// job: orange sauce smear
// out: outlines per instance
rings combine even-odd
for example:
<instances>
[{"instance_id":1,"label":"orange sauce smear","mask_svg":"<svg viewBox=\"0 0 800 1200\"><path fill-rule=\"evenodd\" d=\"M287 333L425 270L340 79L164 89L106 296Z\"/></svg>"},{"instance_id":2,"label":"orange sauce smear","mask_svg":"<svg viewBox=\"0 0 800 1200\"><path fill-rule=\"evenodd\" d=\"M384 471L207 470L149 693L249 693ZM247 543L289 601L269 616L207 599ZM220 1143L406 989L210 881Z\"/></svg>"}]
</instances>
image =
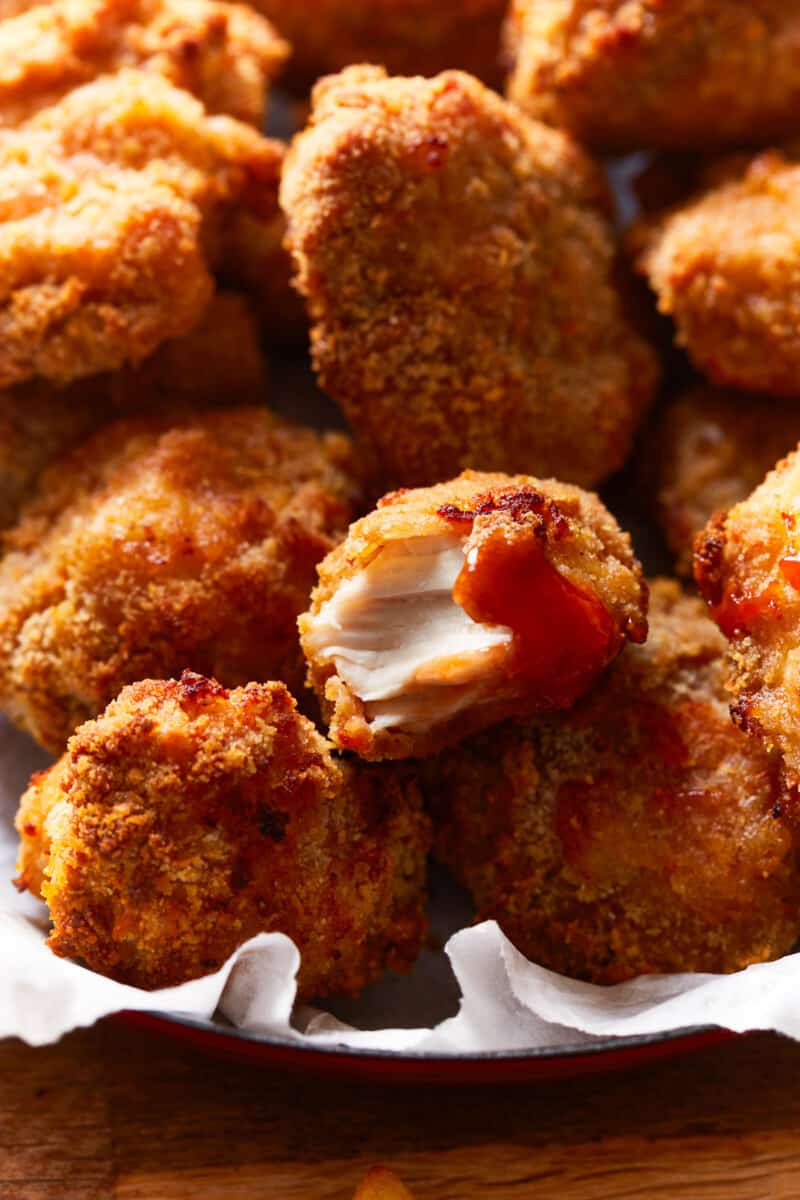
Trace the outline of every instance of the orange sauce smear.
<instances>
[{"instance_id":1,"label":"orange sauce smear","mask_svg":"<svg viewBox=\"0 0 800 1200\"><path fill-rule=\"evenodd\" d=\"M453 588L453 597L475 622L507 626L514 633L509 670L540 690L543 704L558 707L567 705L584 692L617 651L621 638L609 612L597 598L570 583L548 561L540 543L530 536L509 540L498 530L470 552Z\"/></svg>"},{"instance_id":2,"label":"orange sauce smear","mask_svg":"<svg viewBox=\"0 0 800 1200\"><path fill-rule=\"evenodd\" d=\"M727 638L748 633L752 626L765 615L778 613L779 589L773 581L760 592L735 595L725 595L719 603L711 607L712 616ZM797 577L800 582L800 563L797 563L798 571ZM782 561L780 569L784 570Z\"/></svg>"}]
</instances>

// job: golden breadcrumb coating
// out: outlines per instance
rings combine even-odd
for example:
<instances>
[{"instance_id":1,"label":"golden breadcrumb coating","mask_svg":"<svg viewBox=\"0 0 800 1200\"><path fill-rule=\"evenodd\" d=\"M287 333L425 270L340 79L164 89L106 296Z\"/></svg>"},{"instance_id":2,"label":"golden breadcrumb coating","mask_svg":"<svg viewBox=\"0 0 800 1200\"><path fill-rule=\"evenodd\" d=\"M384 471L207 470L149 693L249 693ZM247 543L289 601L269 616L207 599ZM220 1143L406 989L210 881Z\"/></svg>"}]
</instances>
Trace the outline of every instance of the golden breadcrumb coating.
<instances>
[{"instance_id":1,"label":"golden breadcrumb coating","mask_svg":"<svg viewBox=\"0 0 800 1200\"><path fill-rule=\"evenodd\" d=\"M208 116L197 100L148 71L125 70L79 88L17 130L0 130L0 388L40 375L59 384L142 360L165 341L189 332L202 316L214 288L210 272L221 254L224 228L232 211L245 209L264 219L274 220L282 149L248 126L224 116Z\"/></svg>"},{"instance_id":2,"label":"golden breadcrumb coating","mask_svg":"<svg viewBox=\"0 0 800 1200\"><path fill-rule=\"evenodd\" d=\"M729 639L732 671L733 718L742 728L782 754L786 780L792 790L800 784L800 528L800 453L795 451L782 460L749 497L709 523L696 542L695 576L716 621Z\"/></svg>"},{"instance_id":3,"label":"golden breadcrumb coating","mask_svg":"<svg viewBox=\"0 0 800 1200\"><path fill-rule=\"evenodd\" d=\"M778 763L733 726L726 707L724 640L705 614L701 600L683 595L675 581L657 581L652 589L650 638L643 647L628 647L595 688L571 712L539 718L527 727L507 724L425 765L425 789L433 807L436 853L474 894L480 918L494 918L522 953L551 970L600 983L613 983L646 973L697 971L730 972L790 951L800 934L800 883L797 824L780 808Z\"/></svg>"},{"instance_id":4,"label":"golden breadcrumb coating","mask_svg":"<svg viewBox=\"0 0 800 1200\"><path fill-rule=\"evenodd\" d=\"M642 484L655 501L655 513L681 574L692 575L694 539L715 513L723 513L751 493L777 461L800 441L800 409L796 402L760 395L720 390L701 384L690 388L667 405L649 430L641 462Z\"/></svg>"},{"instance_id":5,"label":"golden breadcrumb coating","mask_svg":"<svg viewBox=\"0 0 800 1200\"><path fill-rule=\"evenodd\" d=\"M0 125L14 126L63 98L71 89L125 67L141 67L158 73L198 97L209 112L223 113L260 126L265 114L268 85L287 57L290 49L266 20L244 5L223 3L218 0L49 0L12 19L0 21Z\"/></svg>"},{"instance_id":6,"label":"golden breadcrumb coating","mask_svg":"<svg viewBox=\"0 0 800 1200\"><path fill-rule=\"evenodd\" d=\"M5 533L6 555L0 563L0 707L51 751L59 753L77 725L100 712L125 684L147 677L171 677L190 665L232 686L254 679L278 678L301 689L304 672L296 629L296 616L307 607L318 563L344 535L359 499L356 464L348 439L290 425L259 407L206 412L174 425L168 418L115 422L45 471L17 526Z\"/></svg>"},{"instance_id":7,"label":"golden breadcrumb coating","mask_svg":"<svg viewBox=\"0 0 800 1200\"><path fill-rule=\"evenodd\" d=\"M372 1166L358 1185L353 1200L413 1200L412 1194L393 1171L381 1166Z\"/></svg>"},{"instance_id":8,"label":"golden breadcrumb coating","mask_svg":"<svg viewBox=\"0 0 800 1200\"><path fill-rule=\"evenodd\" d=\"M233 293L217 292L199 325L184 337L165 343L141 365L81 380L62 390L37 380L0 392L0 529L12 524L41 471L48 463L117 416L153 414L185 415L198 408L259 403L267 394L266 363L260 347L257 326L245 302Z\"/></svg>"},{"instance_id":9,"label":"golden breadcrumb coating","mask_svg":"<svg viewBox=\"0 0 800 1200\"><path fill-rule=\"evenodd\" d=\"M292 86L308 87L319 77L357 63L382 64L393 74L432 75L448 68L460 68L494 84L500 78L500 33L507 0L384 0L306 0L301 5L290 0L255 0L255 7L269 18L291 42L293 52L287 75Z\"/></svg>"},{"instance_id":10,"label":"golden breadcrumb coating","mask_svg":"<svg viewBox=\"0 0 800 1200\"><path fill-rule=\"evenodd\" d=\"M281 683L254 684L229 692L211 680L187 672L180 681L144 681L125 689L101 717L80 727L59 763L33 780L21 803L17 821L22 840L19 887L40 888L52 917L51 949L123 982L149 989L173 985L215 971L242 942L261 931L281 931L294 939L303 957L297 981L300 999L359 990L389 967L403 969L412 964L424 935L424 874L429 832L416 785L389 769L356 767L332 758L327 745Z\"/></svg>"},{"instance_id":11,"label":"golden breadcrumb coating","mask_svg":"<svg viewBox=\"0 0 800 1200\"><path fill-rule=\"evenodd\" d=\"M353 525L346 539L319 566L320 583L312 595L311 610L300 618L301 641L309 663L309 681L321 699L333 742L368 759L425 757L509 716L523 717L544 709L570 707L617 655L626 639L645 640L647 589L628 537L596 496L553 480L467 472L447 484L387 495L373 512Z\"/></svg>"},{"instance_id":12,"label":"golden breadcrumb coating","mask_svg":"<svg viewBox=\"0 0 800 1200\"><path fill-rule=\"evenodd\" d=\"M782 151L767 151L751 159L735 159L722 166L708 189L643 224L633 236L639 247L638 266L657 295L660 311L675 318L678 343L686 349L697 368L718 385L797 397L800 393L800 258L795 251L800 235L800 211L796 203L800 166Z\"/></svg>"},{"instance_id":13,"label":"golden breadcrumb coating","mask_svg":"<svg viewBox=\"0 0 800 1200\"><path fill-rule=\"evenodd\" d=\"M450 71L432 80L389 78L378 68L353 68L316 86L311 127L294 141L284 170L280 197L290 225L287 238L311 312L314 361L322 385L341 405L354 428L377 455L384 483L430 484L466 468L535 472L590 486L622 465L658 374L654 355L625 319L613 277L614 243L603 209L606 195L597 170L574 143L562 134L531 122L468 75Z\"/></svg>"},{"instance_id":14,"label":"golden breadcrumb coating","mask_svg":"<svg viewBox=\"0 0 800 1200\"><path fill-rule=\"evenodd\" d=\"M800 130L797 107L800 96L800 2L796 0L512 0L505 36L506 56L513 66L508 85L509 97L532 116L569 130L581 140L603 151L625 151L646 147L709 148L770 140Z\"/></svg>"}]
</instances>

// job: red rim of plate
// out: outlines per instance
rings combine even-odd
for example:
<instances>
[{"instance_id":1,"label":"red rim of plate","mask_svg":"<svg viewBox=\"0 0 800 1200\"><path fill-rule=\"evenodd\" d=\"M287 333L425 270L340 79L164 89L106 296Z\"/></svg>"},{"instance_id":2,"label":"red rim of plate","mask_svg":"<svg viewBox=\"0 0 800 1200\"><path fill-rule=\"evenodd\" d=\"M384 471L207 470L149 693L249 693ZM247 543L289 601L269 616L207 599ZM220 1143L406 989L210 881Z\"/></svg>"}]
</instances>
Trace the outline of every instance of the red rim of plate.
<instances>
[{"instance_id":1,"label":"red rim of plate","mask_svg":"<svg viewBox=\"0 0 800 1200\"><path fill-rule=\"evenodd\" d=\"M467 1055L445 1055L360 1049L341 1046L311 1046L285 1038L260 1036L182 1015L125 1011L118 1018L129 1025L222 1057L262 1065L310 1072L327 1077L393 1083L429 1083L452 1084L543 1081L633 1068L710 1047L740 1035L727 1030L704 1026L659 1034L605 1039L589 1045L577 1044L520 1051L480 1052Z\"/></svg>"}]
</instances>

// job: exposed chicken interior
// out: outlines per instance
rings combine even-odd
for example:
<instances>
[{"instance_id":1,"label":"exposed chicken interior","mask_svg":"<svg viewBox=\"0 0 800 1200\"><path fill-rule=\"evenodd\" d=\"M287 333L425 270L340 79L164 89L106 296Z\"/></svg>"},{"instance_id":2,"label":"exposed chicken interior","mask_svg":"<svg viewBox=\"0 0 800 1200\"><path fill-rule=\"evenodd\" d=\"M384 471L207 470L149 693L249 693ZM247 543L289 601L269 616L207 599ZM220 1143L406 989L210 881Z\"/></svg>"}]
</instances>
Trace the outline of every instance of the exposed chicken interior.
<instances>
[{"instance_id":1,"label":"exposed chicken interior","mask_svg":"<svg viewBox=\"0 0 800 1200\"><path fill-rule=\"evenodd\" d=\"M467 538L455 532L451 534L418 536L395 540L383 546L365 568L343 583L313 618L306 635L306 646L318 659L333 663L338 676L364 704L365 716L374 729L401 728L420 733L477 703L503 675L514 638L510 627L476 622L455 600L452 592L465 564Z\"/></svg>"}]
</instances>

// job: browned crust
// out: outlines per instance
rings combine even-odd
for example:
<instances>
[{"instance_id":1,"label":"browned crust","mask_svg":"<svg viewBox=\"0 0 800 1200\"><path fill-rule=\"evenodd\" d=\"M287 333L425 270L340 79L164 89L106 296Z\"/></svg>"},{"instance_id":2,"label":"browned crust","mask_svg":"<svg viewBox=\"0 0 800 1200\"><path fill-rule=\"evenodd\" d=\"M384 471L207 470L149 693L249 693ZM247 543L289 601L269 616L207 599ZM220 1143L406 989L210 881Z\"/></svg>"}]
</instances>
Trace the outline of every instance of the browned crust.
<instances>
[{"instance_id":1,"label":"browned crust","mask_svg":"<svg viewBox=\"0 0 800 1200\"><path fill-rule=\"evenodd\" d=\"M360 495L358 467L348 439L289 425L259 407L203 413L170 426L169 419L114 422L45 472L17 527L6 535L7 554L0 564L0 705L56 754L78 724L101 711L125 684L140 678L176 675L191 664L233 686L253 678L282 678L301 688L303 672L295 621L308 602L317 563L344 534Z\"/></svg>"},{"instance_id":2,"label":"browned crust","mask_svg":"<svg viewBox=\"0 0 800 1200\"><path fill-rule=\"evenodd\" d=\"M147 71L125 70L79 88L17 130L0 130L0 325L0 386L10 386L38 375L60 384L143 360L163 342L188 333L203 315L213 290L211 270L217 266L223 250L222 232L232 211L243 209L266 221L275 219L282 147L226 116L209 117L196 99Z\"/></svg>"},{"instance_id":3,"label":"browned crust","mask_svg":"<svg viewBox=\"0 0 800 1200\"><path fill-rule=\"evenodd\" d=\"M210 113L221 112L259 126L264 119L269 81L278 73L290 50L267 21L244 5L221 3L216 0L51 0L27 9L23 14L0 22L0 125L13 127L63 98L71 89L125 67L138 67L161 74L173 84L196 95Z\"/></svg>"},{"instance_id":4,"label":"browned crust","mask_svg":"<svg viewBox=\"0 0 800 1200\"><path fill-rule=\"evenodd\" d=\"M543 717L527 726L504 725L426 765L422 776L436 825L436 853L474 893L479 918L494 918L525 956L557 972L605 984L647 973L734 971L791 951L800 933L800 879L795 805L780 794L779 762L734 728L728 717L724 641L697 598L683 596L675 581L657 581L651 588L651 635L644 647L628 647L598 685L569 713Z\"/></svg>"},{"instance_id":5,"label":"browned crust","mask_svg":"<svg viewBox=\"0 0 800 1200\"><path fill-rule=\"evenodd\" d=\"M598 0L513 0L505 33L506 54L513 67L507 89L511 99L535 117L567 129L597 150L617 152L656 147L681 150L761 143L797 132L796 114L800 85L797 50L797 26L800 8L796 0Z\"/></svg>"},{"instance_id":6,"label":"browned crust","mask_svg":"<svg viewBox=\"0 0 800 1200\"><path fill-rule=\"evenodd\" d=\"M453 71L429 80L386 77L380 69L360 67L324 80L315 89L311 126L293 143L283 175L281 196L301 291L309 304L314 362L322 385L342 407L354 429L375 454L384 484L424 485L453 476L466 467L552 475L590 486L622 465L659 374L654 355L626 320L615 280L615 244L606 216L607 198L597 169L568 137L529 121L474 79Z\"/></svg>"},{"instance_id":7,"label":"browned crust","mask_svg":"<svg viewBox=\"0 0 800 1200\"><path fill-rule=\"evenodd\" d=\"M408 969L424 935L424 867L429 833L415 785L395 772L357 769L336 760L281 684L252 685L229 692L207 678L187 673L180 681L148 681L128 687L100 718L83 726L71 741L68 753L48 772L34 779L21 803L18 824L23 840L21 881L35 890L39 865L43 866L41 889L52 916L51 949L123 982L147 988L171 986L217 969L241 942L261 931L282 931L294 939L303 957L298 979L299 998L358 991L387 968Z\"/></svg>"}]
</instances>

